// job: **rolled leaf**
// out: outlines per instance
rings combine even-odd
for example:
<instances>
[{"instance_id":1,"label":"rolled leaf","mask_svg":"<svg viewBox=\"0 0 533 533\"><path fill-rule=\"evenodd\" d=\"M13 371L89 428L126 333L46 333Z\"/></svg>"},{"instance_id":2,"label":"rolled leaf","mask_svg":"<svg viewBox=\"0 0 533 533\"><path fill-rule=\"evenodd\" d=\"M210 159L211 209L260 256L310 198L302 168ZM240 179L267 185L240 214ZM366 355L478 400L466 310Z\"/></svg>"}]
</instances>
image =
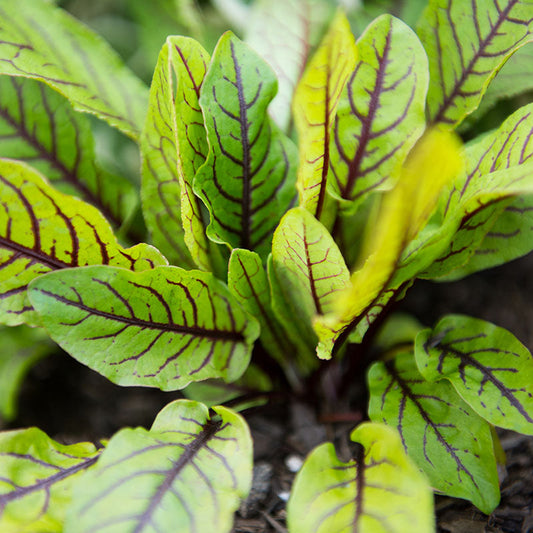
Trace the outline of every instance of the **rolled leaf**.
<instances>
[{"instance_id":1,"label":"rolled leaf","mask_svg":"<svg viewBox=\"0 0 533 533\"><path fill-rule=\"evenodd\" d=\"M462 165L460 146L456 138L445 132L438 130L430 130L416 145L403 167L400 180L394 189L384 196L376 227L371 227L367 237L367 244L363 251L364 262L360 268L355 270L351 277L351 285L338 297L335 311L316 319L314 326L320 341L316 351L321 358L329 358L335 345L339 346L377 304L382 308L390 297L402 292L402 284L410 282L409 278L400 280L392 287L387 286L393 281L402 253L410 241L414 239L434 212L440 195L456 177Z\"/></svg>"},{"instance_id":2,"label":"rolled leaf","mask_svg":"<svg viewBox=\"0 0 533 533\"><path fill-rule=\"evenodd\" d=\"M260 258L255 252L235 248L230 256L228 274L228 287L235 297L248 313L258 320L261 327L261 334L260 339L265 349L287 370L289 375L294 371L291 362L298 352L296 347L291 343L282 326L276 318L271 306L271 297L269 280Z\"/></svg>"},{"instance_id":3,"label":"rolled leaf","mask_svg":"<svg viewBox=\"0 0 533 533\"><path fill-rule=\"evenodd\" d=\"M123 63L116 53L99 36L51 2L44 0L4 0L0 9L0 18L3 22L0 32L0 73L37 79L46 83L68 98L76 110L94 114L135 139L141 131L147 103L147 92L145 86Z\"/></svg>"},{"instance_id":4,"label":"rolled leaf","mask_svg":"<svg viewBox=\"0 0 533 533\"><path fill-rule=\"evenodd\" d=\"M98 460L99 452L92 443L82 443L66 446L54 441L36 427L31 429L4 432L0 433L0 530L8 532L23 532L38 531L44 533L61 533L67 508L70 503L73 483Z\"/></svg>"},{"instance_id":5,"label":"rolled leaf","mask_svg":"<svg viewBox=\"0 0 533 533\"><path fill-rule=\"evenodd\" d=\"M111 439L95 469L89 472L75 488L73 504L70 509L65 526L65 533L85 533L134 531L138 533L152 531L187 531L199 533L223 533L231 531L234 512L250 490L252 474L252 444L250 434L245 422L240 416L223 407L215 407L211 413L201 404L185 400L179 400L170 404L159 413L150 431L140 428L122 430Z\"/></svg>"},{"instance_id":6,"label":"rolled leaf","mask_svg":"<svg viewBox=\"0 0 533 533\"><path fill-rule=\"evenodd\" d=\"M137 202L137 192L129 181L104 171L95 163L94 143L89 119L81 114L74 112L68 101L42 83L29 79L14 77L0 76L0 156L28 162L47 177L60 191L77 196L97 207L116 228L120 227L123 221L129 217Z\"/></svg>"},{"instance_id":7,"label":"rolled leaf","mask_svg":"<svg viewBox=\"0 0 533 533\"><path fill-rule=\"evenodd\" d=\"M281 286L286 299L290 300L296 308L296 315L302 322L301 335L313 337L312 324L314 316L333 312L336 307L339 294L348 288L349 280L349 273L341 253L327 229L304 208L294 208L284 216L274 234L272 245L272 262L277 281Z\"/></svg>"},{"instance_id":8,"label":"rolled leaf","mask_svg":"<svg viewBox=\"0 0 533 533\"><path fill-rule=\"evenodd\" d=\"M418 32L430 59L429 66L431 82L428 94L428 116L431 122L445 124L453 128L477 108L490 82L509 56L522 46L533 39L533 6L530 2L522 0L485 1L479 0L452 2L452 0L431 0L419 23Z\"/></svg>"},{"instance_id":9,"label":"rolled leaf","mask_svg":"<svg viewBox=\"0 0 533 533\"><path fill-rule=\"evenodd\" d=\"M297 185L299 190L300 204L320 220L326 199L326 189L329 166L330 132L340 97L345 85L355 66L357 55L355 40L345 15L340 11L332 23L320 46L310 62L295 91L293 105L294 118L299 141L300 163L298 173Z\"/></svg>"},{"instance_id":10,"label":"rolled leaf","mask_svg":"<svg viewBox=\"0 0 533 533\"><path fill-rule=\"evenodd\" d=\"M406 24L388 14L374 20L357 42L359 60L339 102L330 147L330 175L328 179L329 190L334 196L344 200L344 208L352 211L370 192L390 189L396 180L405 157L425 128L425 101L428 83L427 57L418 37Z\"/></svg>"},{"instance_id":11,"label":"rolled leaf","mask_svg":"<svg viewBox=\"0 0 533 533\"><path fill-rule=\"evenodd\" d=\"M207 162L197 173L194 183L194 190L208 206L212 218L206 232L213 241L229 244L233 248L253 249L264 258L269 254L271 236L281 217L293 200L297 153L295 146L271 122L265 111L276 90L276 81L272 71L251 49L228 32L221 37L202 87L200 102L206 121L210 149Z\"/></svg>"},{"instance_id":12,"label":"rolled leaf","mask_svg":"<svg viewBox=\"0 0 533 533\"><path fill-rule=\"evenodd\" d=\"M171 262L183 267L197 265L204 270L210 270L210 263L207 253L207 241L198 201L192 190L194 176L207 157L208 148L202 113L198 101L209 58L207 52L195 40L185 37L168 37L160 53L151 87L147 119L141 140L143 212L154 242L167 256Z\"/></svg>"},{"instance_id":13,"label":"rolled leaf","mask_svg":"<svg viewBox=\"0 0 533 533\"><path fill-rule=\"evenodd\" d=\"M16 325L24 322L34 324L36 317L26 295L27 284L34 278L49 271L92 264L108 264L138 270L142 270L166 263L166 259L153 247L143 244L126 249L119 245L108 223L96 209L82 201L59 192L50 186L40 174L26 164L9 160L0 160L0 321L9 325Z\"/></svg>"},{"instance_id":14,"label":"rolled leaf","mask_svg":"<svg viewBox=\"0 0 533 533\"><path fill-rule=\"evenodd\" d=\"M17 411L17 397L24 378L28 371L42 358L53 351L55 347L42 329L20 326L12 328L4 327L0 329L0 383L0 417L4 420L9 421L16 417Z\"/></svg>"},{"instance_id":15,"label":"rolled leaf","mask_svg":"<svg viewBox=\"0 0 533 533\"><path fill-rule=\"evenodd\" d=\"M186 271L176 267L160 267L144 272L134 272L115 267L97 266L55 272L37 278L30 287L30 300L51 337L73 357L120 385L140 385L158 387L164 390L177 390L191 382L217 377L230 381L237 379L245 370L249 362L253 341L259 336L259 327L253 319L249 319L223 283L210 274L197 271Z\"/></svg>"},{"instance_id":16,"label":"rolled leaf","mask_svg":"<svg viewBox=\"0 0 533 533\"><path fill-rule=\"evenodd\" d=\"M246 35L245 41L267 61L274 71L279 84L279 89L269 108L269 114L283 131L289 130L291 119L291 106L294 91L308 61L310 52L318 40L331 11L330 5L323 0L288 0L281 2L273 2L269 0L259 0L253 4L243 27Z\"/></svg>"},{"instance_id":17,"label":"rolled leaf","mask_svg":"<svg viewBox=\"0 0 533 533\"><path fill-rule=\"evenodd\" d=\"M369 418L375 422L384 422L398 429L404 447L408 454L427 476L432 486L437 490L451 496L467 499L487 514L491 513L499 502L498 478L490 428L487 422L477 415L457 394L451 385L444 381L433 383L426 381L418 371L412 353L404 352L391 361L375 363L370 369L368 377L370 391Z\"/></svg>"},{"instance_id":18,"label":"rolled leaf","mask_svg":"<svg viewBox=\"0 0 533 533\"><path fill-rule=\"evenodd\" d=\"M449 380L462 398L481 416L494 425L526 434L533 434L533 359L529 350L508 331L485 321L461 315L449 315L440 321L433 330L427 329L419 333L416 340L415 353L417 364L420 371L428 381Z\"/></svg>"},{"instance_id":19,"label":"rolled leaf","mask_svg":"<svg viewBox=\"0 0 533 533\"><path fill-rule=\"evenodd\" d=\"M381 424L363 423L351 433L351 440L356 443L356 453L352 460L344 462L337 457L333 445L329 443L323 444L314 450L306 460L295 481L288 507L288 525L290 533L307 533L311 531L328 531L338 533L360 532L385 533L397 533L411 530L429 532L434 531L433 504L432 490L425 478L407 456L396 432L391 428Z\"/></svg>"}]
</instances>

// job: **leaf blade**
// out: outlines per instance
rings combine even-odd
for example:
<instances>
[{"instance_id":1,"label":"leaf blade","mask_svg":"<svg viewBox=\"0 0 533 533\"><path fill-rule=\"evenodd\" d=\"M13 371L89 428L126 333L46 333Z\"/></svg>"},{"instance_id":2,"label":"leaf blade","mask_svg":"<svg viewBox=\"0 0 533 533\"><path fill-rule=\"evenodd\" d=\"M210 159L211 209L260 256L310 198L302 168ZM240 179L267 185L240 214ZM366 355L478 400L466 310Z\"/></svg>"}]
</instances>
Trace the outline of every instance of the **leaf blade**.
<instances>
[{"instance_id":1,"label":"leaf blade","mask_svg":"<svg viewBox=\"0 0 533 533\"><path fill-rule=\"evenodd\" d=\"M223 284L210 274L199 271L186 271L176 267L161 267L138 273L116 267L95 266L50 273L33 281L29 293L30 299L48 332L56 342L77 359L118 384L151 386L174 391L192 382L214 377L233 381L243 373L249 361L252 344L259 334L257 322L248 318Z\"/></svg>"}]
</instances>

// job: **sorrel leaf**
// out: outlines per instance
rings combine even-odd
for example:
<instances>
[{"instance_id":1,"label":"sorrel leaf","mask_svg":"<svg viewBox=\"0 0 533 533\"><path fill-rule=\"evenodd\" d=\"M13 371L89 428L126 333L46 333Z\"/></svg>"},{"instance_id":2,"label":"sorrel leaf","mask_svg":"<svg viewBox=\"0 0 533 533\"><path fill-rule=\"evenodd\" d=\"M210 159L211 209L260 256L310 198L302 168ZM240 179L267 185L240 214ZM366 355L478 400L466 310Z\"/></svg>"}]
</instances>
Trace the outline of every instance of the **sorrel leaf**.
<instances>
[{"instance_id":1,"label":"sorrel leaf","mask_svg":"<svg viewBox=\"0 0 533 533\"><path fill-rule=\"evenodd\" d=\"M397 178L402 164L408 152L425 129L424 109L428 82L427 58L424 50L416 34L400 20L384 14L373 22L357 42L359 60L339 102L331 140L329 190L334 196L346 200L344 207L353 210L370 192L390 189Z\"/></svg>"},{"instance_id":2,"label":"sorrel leaf","mask_svg":"<svg viewBox=\"0 0 533 533\"><path fill-rule=\"evenodd\" d=\"M499 492L497 471L489 425L463 402L450 384L445 381L434 383L426 381L418 371L412 353L405 351L387 363L377 362L369 370L368 379L370 391L369 416L373 422L384 422L398 429L404 447L409 455L427 476L433 488L451 496L467 499L485 513L490 514L499 503Z\"/></svg>"},{"instance_id":3,"label":"sorrel leaf","mask_svg":"<svg viewBox=\"0 0 533 533\"><path fill-rule=\"evenodd\" d=\"M529 350L508 331L485 321L461 315L448 315L437 323L434 329L427 329L417 335L415 349L416 362L421 373L430 381L437 381L445 378L449 380L462 398L481 416L492 424L525 434L533 434L533 359Z\"/></svg>"},{"instance_id":4,"label":"sorrel leaf","mask_svg":"<svg viewBox=\"0 0 533 533\"><path fill-rule=\"evenodd\" d=\"M155 244L165 253L171 262L183 267L197 265L206 270L210 270L205 231L197 199L192 190L194 175L206 159L208 148L202 114L198 101L209 58L207 52L193 39L182 37L168 37L160 53L150 92L148 115L141 140L143 213Z\"/></svg>"},{"instance_id":5,"label":"sorrel leaf","mask_svg":"<svg viewBox=\"0 0 533 533\"><path fill-rule=\"evenodd\" d=\"M289 377L295 372L294 367L291 363L297 355L297 349L292 344L281 325L276 318L271 307L271 296L269 280L260 258L255 252L241 249L234 249L230 257L228 271L228 286L231 292L248 313L257 319L261 327L260 339L264 347L285 369Z\"/></svg>"},{"instance_id":6,"label":"sorrel leaf","mask_svg":"<svg viewBox=\"0 0 533 533\"><path fill-rule=\"evenodd\" d=\"M282 219L274 234L272 245L272 263L277 281L281 285L285 299L292 302L295 307L296 315L302 324L300 334L306 337L313 337L312 323L315 316L334 312L340 292L348 288L349 280L349 273L341 253L333 239L325 227L305 209L300 207L291 209Z\"/></svg>"},{"instance_id":7,"label":"sorrel leaf","mask_svg":"<svg viewBox=\"0 0 533 533\"><path fill-rule=\"evenodd\" d=\"M435 210L440 195L456 177L462 165L459 142L455 137L435 128L422 137L414 148L402 169L400 179L394 189L384 196L376 227L369 228L362 266L352 274L350 287L340 295L336 309L325 316L317 318L314 325L320 341L316 351L321 358L329 358L336 344L340 345L376 304L384 305L397 287L386 293L388 284L392 282L403 251L410 241L419 233ZM410 279L398 282L398 286Z\"/></svg>"},{"instance_id":8,"label":"sorrel leaf","mask_svg":"<svg viewBox=\"0 0 533 533\"><path fill-rule=\"evenodd\" d=\"M230 382L236 379L244 372L249 361L252 344L259 334L259 327L253 319L249 319L225 286L211 274L198 271L186 271L177 267L160 267L144 272L133 272L120 268L98 266L75 270L62 270L37 278L30 287L29 296L50 336L64 349L75 358L118 384L159 387L163 390L177 390L191 382L218 376Z\"/></svg>"},{"instance_id":9,"label":"sorrel leaf","mask_svg":"<svg viewBox=\"0 0 533 533\"><path fill-rule=\"evenodd\" d=\"M0 18L3 23L0 29L0 73L37 79L46 83L68 98L76 110L94 114L135 139L139 134L144 120L147 94L145 86L123 63L116 53L96 34L64 11L45 0L4 0L0 8Z\"/></svg>"},{"instance_id":10,"label":"sorrel leaf","mask_svg":"<svg viewBox=\"0 0 533 533\"><path fill-rule=\"evenodd\" d=\"M32 279L48 271L92 264L106 264L139 270L151 268L156 265L166 264L165 258L153 247L142 243L126 250L119 245L108 223L94 207L82 201L59 192L52 188L39 173L24 163L0 159L0 321L11 326L25 322L33 324L36 318L26 296L26 287Z\"/></svg>"},{"instance_id":11,"label":"sorrel leaf","mask_svg":"<svg viewBox=\"0 0 533 533\"><path fill-rule=\"evenodd\" d=\"M216 242L227 243L234 248L252 249L265 259L270 250L270 239L278 222L293 200L297 154L295 145L280 132L267 116L266 109L276 91L276 81L272 70L250 48L228 32L221 37L213 55L212 61L202 87L200 102L206 121L210 149L207 162L197 173L194 184L195 193L199 194L209 208L211 221L207 229L208 236Z\"/></svg>"},{"instance_id":12,"label":"sorrel leaf","mask_svg":"<svg viewBox=\"0 0 533 533\"><path fill-rule=\"evenodd\" d=\"M339 459L332 444L326 443L319 446L309 455L295 480L288 506L288 524L290 533L304 533L323 531L342 533L357 531L366 531L378 533L397 533L410 530L429 532L434 531L432 490L427 481L408 457L397 434L393 429L382 424L363 423L351 433L351 439L355 444L355 456L345 463Z\"/></svg>"},{"instance_id":13,"label":"sorrel leaf","mask_svg":"<svg viewBox=\"0 0 533 533\"><path fill-rule=\"evenodd\" d=\"M222 533L231 531L234 512L250 490L252 471L252 441L246 424L240 416L223 407L216 407L210 412L203 404L179 399L165 407L158 415L150 431L141 428L120 430L109 442L95 468L89 472L75 488L73 504L67 517L65 533L134 531L138 533L169 530L202 533Z\"/></svg>"},{"instance_id":14,"label":"sorrel leaf","mask_svg":"<svg viewBox=\"0 0 533 533\"><path fill-rule=\"evenodd\" d=\"M444 124L454 127L477 108L491 80L505 62L507 58L524 44L532 40L533 5L527 1L517 0L490 1L478 0L455 2L451 0L430 0L429 5L419 23L418 32L428 54L431 83L428 93L428 116L431 122Z\"/></svg>"},{"instance_id":15,"label":"sorrel leaf","mask_svg":"<svg viewBox=\"0 0 533 533\"><path fill-rule=\"evenodd\" d=\"M92 443L81 443L67 446L54 441L36 427L31 429L4 432L0 433L0 529L7 532L24 531L55 532L59 533L63 531L63 523L67 507L70 502L72 487L76 480L97 461L99 452Z\"/></svg>"},{"instance_id":16,"label":"sorrel leaf","mask_svg":"<svg viewBox=\"0 0 533 533\"><path fill-rule=\"evenodd\" d=\"M22 326L10 328L6 327L0 328L0 417L6 421L12 420L17 415L17 398L19 390L25 376L35 363L53 350L54 346L43 330Z\"/></svg>"},{"instance_id":17,"label":"sorrel leaf","mask_svg":"<svg viewBox=\"0 0 533 533\"><path fill-rule=\"evenodd\" d=\"M340 11L335 18L298 84L294 95L293 108L294 119L299 141L300 165L298 171L297 184L300 204L320 220L326 198L327 177L329 168L330 131L335 116L338 102L345 85L355 66L357 55L355 40L345 15Z\"/></svg>"},{"instance_id":18,"label":"sorrel leaf","mask_svg":"<svg viewBox=\"0 0 533 533\"><path fill-rule=\"evenodd\" d=\"M17 77L0 76L0 156L28 162L47 177L60 191L77 196L97 207L116 228L120 227L123 221L129 217L137 202L137 194L132 184L126 179L110 174L99 167L95 161L94 145L89 118L74 111L68 101L44 84L33 80Z\"/></svg>"},{"instance_id":19,"label":"sorrel leaf","mask_svg":"<svg viewBox=\"0 0 533 533\"><path fill-rule=\"evenodd\" d=\"M269 108L269 114L280 128L285 131L289 129L291 121L291 104L296 86L308 62L310 52L320 36L324 23L328 20L331 9L324 0L288 0L281 2L272 2L268 0L257 0L252 6L243 31L245 31L245 40L272 68L278 80L278 91Z\"/></svg>"}]
</instances>

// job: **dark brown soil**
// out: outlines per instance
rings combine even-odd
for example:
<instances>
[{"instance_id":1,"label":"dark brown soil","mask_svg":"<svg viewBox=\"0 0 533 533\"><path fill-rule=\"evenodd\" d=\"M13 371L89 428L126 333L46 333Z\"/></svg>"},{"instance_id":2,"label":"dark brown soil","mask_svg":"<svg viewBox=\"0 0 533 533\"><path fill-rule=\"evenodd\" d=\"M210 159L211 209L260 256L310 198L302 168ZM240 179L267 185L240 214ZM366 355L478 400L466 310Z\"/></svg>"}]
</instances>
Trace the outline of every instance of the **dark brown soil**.
<instances>
[{"instance_id":1,"label":"dark brown soil","mask_svg":"<svg viewBox=\"0 0 533 533\"><path fill-rule=\"evenodd\" d=\"M64 354L59 354L39 362L31 372L23 388L18 419L9 427L38 426L55 439L65 442L88 440L96 441L110 436L121 427L138 425L149 427L156 413L169 402L180 397L180 393L165 393L150 389L117 387ZM285 532L285 507L295 470L309 451L318 444L327 440L335 442L340 454L346 452L347 435L362 413L353 413L353 421L318 420L315 410L305 403L293 401L288 410L286 404L276 404L257 410L247 417L254 438L255 456L254 484L251 496L241 507L235 522L234 533ZM446 313L463 313L489 320L512 331L525 344L533 350L533 255L502 267L452 284L438 284L419 282L412 288L401 308L413 313L427 326ZM436 497L438 532L459 533L495 532L518 533L533 532L533 438L503 431L502 443L507 456L507 468L502 473L502 502L489 518L464 501L445 497Z\"/></svg>"}]
</instances>

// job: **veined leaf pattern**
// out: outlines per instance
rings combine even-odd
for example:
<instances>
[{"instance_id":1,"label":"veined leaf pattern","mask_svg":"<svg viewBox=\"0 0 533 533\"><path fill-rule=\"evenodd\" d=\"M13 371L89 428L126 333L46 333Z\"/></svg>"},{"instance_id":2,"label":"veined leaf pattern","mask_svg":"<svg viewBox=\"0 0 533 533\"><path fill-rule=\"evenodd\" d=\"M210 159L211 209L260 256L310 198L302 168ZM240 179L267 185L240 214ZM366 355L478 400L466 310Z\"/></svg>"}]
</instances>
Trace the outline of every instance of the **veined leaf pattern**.
<instances>
[{"instance_id":1,"label":"veined leaf pattern","mask_svg":"<svg viewBox=\"0 0 533 533\"><path fill-rule=\"evenodd\" d=\"M520 165L530 165L533 161L532 125L533 105L529 104L523 107L510 116L497 131L487 136L482 140L467 147L466 151L467 171L459 187L462 195L473 189L483 190L487 174L509 168L509 182L518 171L512 167ZM491 218L491 224L484 228L478 224L474 224L480 236L476 247L465 265L451 272L450 277L456 279L479 270L498 265L526 254L533 248L531 237L533 202L531 195L524 194L507 201L502 201Z\"/></svg>"},{"instance_id":2,"label":"veined leaf pattern","mask_svg":"<svg viewBox=\"0 0 533 533\"><path fill-rule=\"evenodd\" d=\"M259 334L258 324L246 315L224 284L209 273L165 266L142 272L134 272L120 268L95 266L77 270L73 269L50 273L36 279L30 287L29 296L50 336L72 356L118 384L152 386L167 390L174 390L185 387L188 383L214 377L234 381L243 373L248 364L253 343Z\"/></svg>"},{"instance_id":3,"label":"veined leaf pattern","mask_svg":"<svg viewBox=\"0 0 533 533\"><path fill-rule=\"evenodd\" d=\"M323 0L286 0L282 2L273 2L269 0L259 0L254 3L244 28L246 42L267 61L274 71L278 82L278 91L269 108L269 114L283 131L288 131L291 121L291 106L294 91L308 61L312 49L318 40L324 25L328 20L332 8Z\"/></svg>"},{"instance_id":4,"label":"veined leaf pattern","mask_svg":"<svg viewBox=\"0 0 533 533\"><path fill-rule=\"evenodd\" d=\"M440 321L433 330L429 329L420 332L416 339L415 354L418 368L427 380L436 381L445 378L449 380L463 399L481 416L494 425L527 434L533 434L533 359L529 350L508 331L485 321L461 315L449 315Z\"/></svg>"},{"instance_id":5,"label":"veined leaf pattern","mask_svg":"<svg viewBox=\"0 0 533 533\"><path fill-rule=\"evenodd\" d=\"M533 4L527 0L464 0L460 1L446 0L431 0L419 24L418 32L428 54L431 84L428 93L428 115L431 122L446 124L453 128L477 108L491 80L510 55L523 45L532 40Z\"/></svg>"},{"instance_id":6,"label":"veined leaf pattern","mask_svg":"<svg viewBox=\"0 0 533 533\"><path fill-rule=\"evenodd\" d=\"M407 154L425 128L424 110L428 79L426 54L416 34L402 21L384 14L373 22L357 42L359 60L339 102L330 145L330 174L328 178L328 188L333 195L348 202L344 207L353 210L370 192L391 188Z\"/></svg>"},{"instance_id":7,"label":"veined leaf pattern","mask_svg":"<svg viewBox=\"0 0 533 533\"><path fill-rule=\"evenodd\" d=\"M210 263L207 252L207 242L198 199L191 190L194 176L207 157L208 147L202 113L198 101L209 58L207 52L195 40L184 37L168 37L160 53L151 88L148 114L141 141L142 169L143 212L155 244L166 254L170 261L183 267L196 265L205 270L210 270Z\"/></svg>"},{"instance_id":8,"label":"veined leaf pattern","mask_svg":"<svg viewBox=\"0 0 533 533\"><path fill-rule=\"evenodd\" d=\"M375 363L370 369L368 378L370 391L369 416L373 422L384 422L398 429L404 447L409 455L427 476L432 486L447 495L467 499L485 513L490 514L499 502L499 485L489 424L476 414L457 394L451 385L444 381L433 383L426 381L418 371L412 353L404 351L391 361Z\"/></svg>"},{"instance_id":9,"label":"veined leaf pattern","mask_svg":"<svg viewBox=\"0 0 533 533\"><path fill-rule=\"evenodd\" d=\"M411 281L411 277L404 277L398 280L397 271L401 264L401 257L406 247L420 232L437 209L439 198L456 178L462 167L461 146L455 135L439 129L431 129L420 139L402 167L400 179L394 188L385 195L381 204L376 226L369 226L362 257L364 262L352 273L349 286L338 295L337 303L333 311L315 319L314 328L320 340L316 350L320 358L327 358L345 342L348 337L362 322L368 314L385 305L390 297L400 295Z\"/></svg>"},{"instance_id":10,"label":"veined leaf pattern","mask_svg":"<svg viewBox=\"0 0 533 533\"><path fill-rule=\"evenodd\" d=\"M16 327L0 327L0 344L3 348L0 352L0 419L7 421L13 420L17 413L17 401L20 388L25 376L34 364L57 348L43 330L39 328L31 328L24 326Z\"/></svg>"},{"instance_id":11,"label":"veined leaf pattern","mask_svg":"<svg viewBox=\"0 0 533 533\"><path fill-rule=\"evenodd\" d=\"M0 58L0 73L37 79L46 83L67 97L76 109L96 115L135 139L141 131L145 113L147 92L141 81L127 69L116 53L96 34L64 11L43 0L4 0L0 8Z\"/></svg>"},{"instance_id":12,"label":"veined leaf pattern","mask_svg":"<svg viewBox=\"0 0 533 533\"><path fill-rule=\"evenodd\" d=\"M288 376L292 376L296 371L291 363L298 352L297 348L292 344L273 312L271 306L271 296L269 280L260 257L255 252L241 249L234 249L231 254L228 269L228 287L235 297L250 314L257 319L261 327L261 334L260 339L264 347L286 370Z\"/></svg>"},{"instance_id":13,"label":"veined leaf pattern","mask_svg":"<svg viewBox=\"0 0 533 533\"><path fill-rule=\"evenodd\" d=\"M293 102L294 118L299 140L300 164L298 172L297 186L299 190L300 204L320 220L326 199L326 189L329 166L330 131L340 97L345 85L355 66L357 55L355 40L345 15L341 10L335 18L315 55L314 55L296 89Z\"/></svg>"},{"instance_id":14,"label":"veined leaf pattern","mask_svg":"<svg viewBox=\"0 0 533 533\"><path fill-rule=\"evenodd\" d=\"M221 37L202 87L200 102L206 121L210 149L207 163L200 168L195 178L194 188L209 208L211 221L207 229L208 236L215 242L227 243L233 248L253 249L264 259L269 253L271 236L282 215L294 200L294 188L297 159L297 150L293 143L279 131L266 114L266 108L276 91L276 81L272 70L250 48L228 32Z\"/></svg>"},{"instance_id":15,"label":"veined leaf pattern","mask_svg":"<svg viewBox=\"0 0 533 533\"><path fill-rule=\"evenodd\" d=\"M0 433L0 527L2 531L35 531L50 533L63 532L63 523L67 507L70 502L72 487L77 478L97 461L100 452L91 443L81 443L67 446L55 442L39 429L32 428L23 430L4 432Z\"/></svg>"},{"instance_id":16,"label":"veined leaf pattern","mask_svg":"<svg viewBox=\"0 0 533 533\"><path fill-rule=\"evenodd\" d=\"M333 239L325 227L304 208L294 208L284 216L274 234L272 245L272 262L277 281L281 286L286 300L290 300L296 308L296 315L302 323L300 331L306 337L313 337L312 323L315 316L330 313L335 309L340 292L348 288L349 282L349 273L341 253Z\"/></svg>"},{"instance_id":17,"label":"veined leaf pattern","mask_svg":"<svg viewBox=\"0 0 533 533\"><path fill-rule=\"evenodd\" d=\"M106 172L95 164L94 143L88 118L74 111L68 101L44 84L33 80L16 77L0 76L0 156L25 161L44 174L62 192L75 195L97 207L116 228L120 227L123 221L129 217L137 202L137 194L133 186L128 180Z\"/></svg>"},{"instance_id":18,"label":"veined leaf pattern","mask_svg":"<svg viewBox=\"0 0 533 533\"><path fill-rule=\"evenodd\" d=\"M97 464L74 489L74 500L66 520L65 533L133 532L188 531L198 533L225 533L231 530L234 512L250 490L252 474L252 441L246 424L240 416L223 407L214 407L211 415L205 405L185 400L179 400L170 404L159 413L149 432L141 428L122 430L111 439Z\"/></svg>"},{"instance_id":19,"label":"veined leaf pattern","mask_svg":"<svg viewBox=\"0 0 533 533\"><path fill-rule=\"evenodd\" d=\"M308 457L296 478L288 505L288 524L290 533L314 533L323 532L348 533L352 532L397 533L410 530L429 532L434 531L432 490L427 481L408 457L396 432L391 428L382 424L363 423L351 433L351 440L356 443L356 451L353 459L344 463L337 457L333 445L329 443L319 445Z\"/></svg>"},{"instance_id":20,"label":"veined leaf pattern","mask_svg":"<svg viewBox=\"0 0 533 533\"><path fill-rule=\"evenodd\" d=\"M24 322L33 324L37 318L26 296L27 285L34 278L49 271L92 264L108 264L138 270L148 269L166 263L166 259L153 247L142 243L126 250L119 245L109 224L94 207L82 201L59 192L49 185L40 174L24 163L8 160L0 160L0 321L9 325L16 325Z\"/></svg>"}]
</instances>

